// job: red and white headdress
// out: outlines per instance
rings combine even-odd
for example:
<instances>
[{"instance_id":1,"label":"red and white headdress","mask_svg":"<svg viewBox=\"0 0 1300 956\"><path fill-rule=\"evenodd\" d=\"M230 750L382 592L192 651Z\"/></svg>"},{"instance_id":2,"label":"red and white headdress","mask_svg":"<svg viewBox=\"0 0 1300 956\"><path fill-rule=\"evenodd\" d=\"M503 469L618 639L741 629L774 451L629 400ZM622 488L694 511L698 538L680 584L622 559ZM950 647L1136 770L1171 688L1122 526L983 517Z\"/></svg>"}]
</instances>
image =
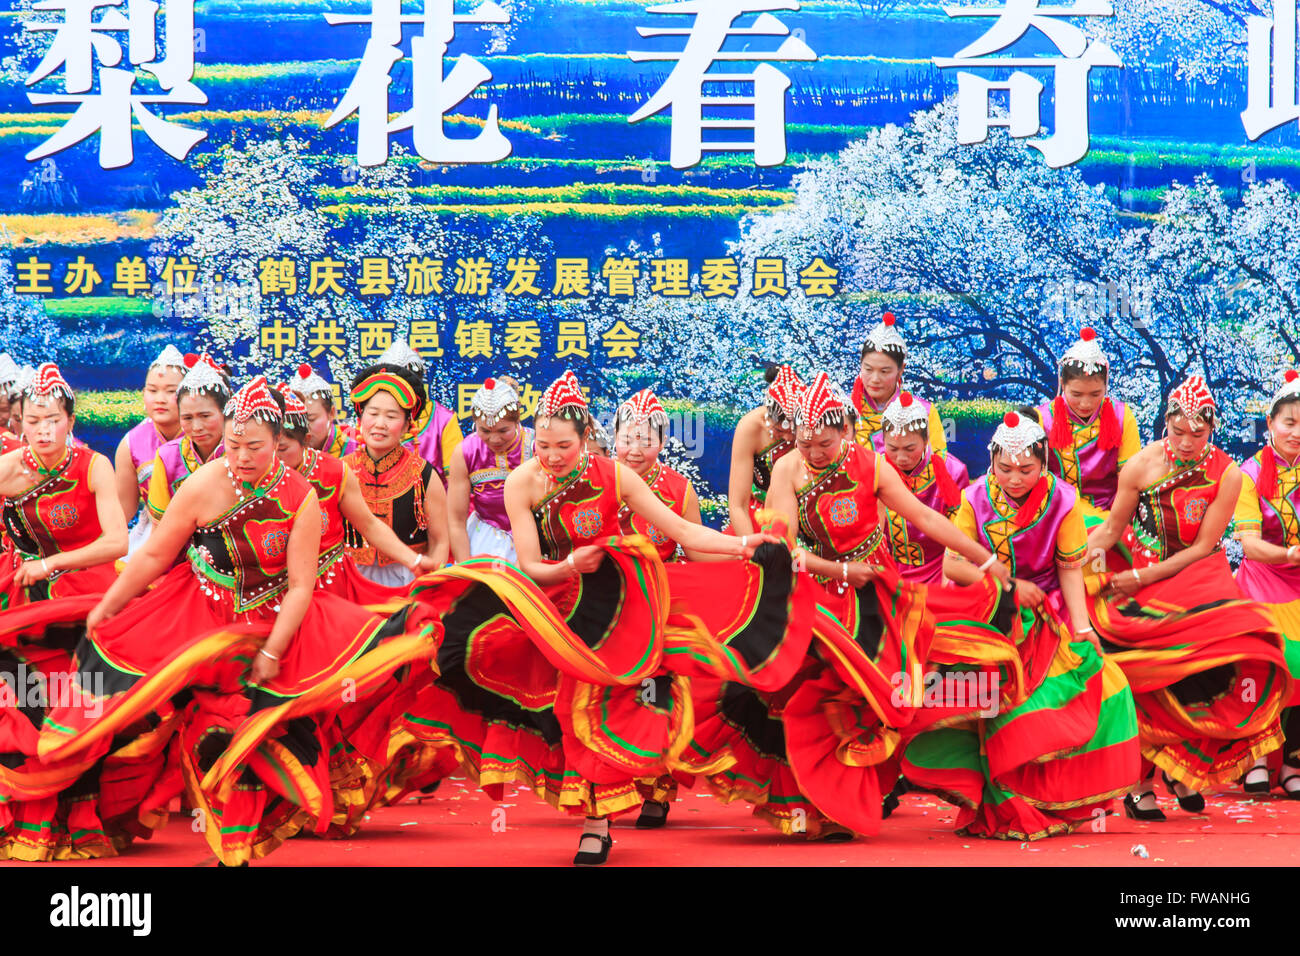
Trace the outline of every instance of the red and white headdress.
<instances>
[{"instance_id":1,"label":"red and white headdress","mask_svg":"<svg viewBox=\"0 0 1300 956\"><path fill-rule=\"evenodd\" d=\"M928 428L929 416L928 409L909 392L903 391L888 405L882 414L882 422L890 432L899 433L918 431L924 431Z\"/></svg>"},{"instance_id":2,"label":"red and white headdress","mask_svg":"<svg viewBox=\"0 0 1300 956\"><path fill-rule=\"evenodd\" d=\"M333 387L309 365L304 363L298 367L296 376L289 383L292 389L308 399L323 398L333 400Z\"/></svg>"},{"instance_id":3,"label":"red and white headdress","mask_svg":"<svg viewBox=\"0 0 1300 956\"><path fill-rule=\"evenodd\" d=\"M1000 452L1014 462L1019 462L1021 458L1028 454L1033 446L1045 440L1047 436L1040 423L1029 417L1013 411L1006 414L996 430L988 447L990 452Z\"/></svg>"},{"instance_id":4,"label":"red and white headdress","mask_svg":"<svg viewBox=\"0 0 1300 956\"><path fill-rule=\"evenodd\" d=\"M666 428L668 424L668 415L652 389L647 388L639 391L619 406L616 414L620 424L633 426L649 422L653 427Z\"/></svg>"},{"instance_id":5,"label":"red and white headdress","mask_svg":"<svg viewBox=\"0 0 1300 956\"><path fill-rule=\"evenodd\" d=\"M538 406L536 417L540 419L553 417L566 407L579 407L586 410L588 406L577 378L571 370L566 370L561 377L554 381L544 392Z\"/></svg>"},{"instance_id":6,"label":"red and white headdress","mask_svg":"<svg viewBox=\"0 0 1300 956\"><path fill-rule=\"evenodd\" d=\"M1300 371L1289 369L1282 374L1281 384L1269 403L1270 413L1281 401L1300 399Z\"/></svg>"},{"instance_id":7,"label":"red and white headdress","mask_svg":"<svg viewBox=\"0 0 1300 956\"><path fill-rule=\"evenodd\" d=\"M276 390L283 398L285 403L284 420L286 425L300 431L306 431L308 427L308 413L305 404L293 390L290 382L284 381L275 386Z\"/></svg>"},{"instance_id":8,"label":"red and white headdress","mask_svg":"<svg viewBox=\"0 0 1300 956\"><path fill-rule=\"evenodd\" d=\"M187 367L184 362L184 357L174 345L168 344L149 366L149 371L158 368L175 368L184 371Z\"/></svg>"},{"instance_id":9,"label":"red and white headdress","mask_svg":"<svg viewBox=\"0 0 1300 956\"><path fill-rule=\"evenodd\" d=\"M269 422L276 422L281 420L283 416L279 405L273 397L268 381L264 375L258 375L236 393L227 403L224 409L224 415L232 420L234 435L243 435L245 424L253 417Z\"/></svg>"},{"instance_id":10,"label":"red and white headdress","mask_svg":"<svg viewBox=\"0 0 1300 956\"><path fill-rule=\"evenodd\" d=\"M225 373L206 352L200 356L190 353L184 356L183 362L188 371L178 387L178 394L183 391L189 393L212 392L218 395L229 395L230 387Z\"/></svg>"},{"instance_id":11,"label":"red and white headdress","mask_svg":"<svg viewBox=\"0 0 1300 956\"><path fill-rule=\"evenodd\" d=\"M799 397L805 386L795 371L788 365L781 365L774 380L768 386L765 393L765 401L769 410L769 418L779 425L778 417L792 423Z\"/></svg>"},{"instance_id":12,"label":"red and white headdress","mask_svg":"<svg viewBox=\"0 0 1300 956\"><path fill-rule=\"evenodd\" d=\"M471 410L474 417L482 421L490 427L502 420L508 412L519 411L521 406L519 394L513 386L505 381L489 377L474 394L471 400Z\"/></svg>"},{"instance_id":13,"label":"red and white headdress","mask_svg":"<svg viewBox=\"0 0 1300 956\"><path fill-rule=\"evenodd\" d=\"M1090 327L1086 327L1081 330L1079 340L1066 351L1060 360L1059 367L1071 365L1081 368L1086 375L1093 375L1108 369L1109 361L1096 339L1096 331Z\"/></svg>"},{"instance_id":14,"label":"red and white headdress","mask_svg":"<svg viewBox=\"0 0 1300 956\"><path fill-rule=\"evenodd\" d=\"M66 398L73 398L74 392L55 364L47 362L42 364L34 370L31 380L25 385L24 394L37 405L45 405L54 397L60 395Z\"/></svg>"},{"instance_id":15,"label":"red and white headdress","mask_svg":"<svg viewBox=\"0 0 1300 956\"><path fill-rule=\"evenodd\" d=\"M1217 409L1214 399L1203 377L1196 375L1191 375L1171 393L1168 400L1167 414L1179 414L1190 421L1202 416L1207 408L1212 412L1208 421L1213 422L1213 414Z\"/></svg>"},{"instance_id":16,"label":"red and white headdress","mask_svg":"<svg viewBox=\"0 0 1300 956\"><path fill-rule=\"evenodd\" d=\"M839 388L825 372L818 372L813 380L800 394L795 408L794 423L803 431L814 434L829 425L839 425L845 421L846 407L844 396Z\"/></svg>"},{"instance_id":17,"label":"red and white headdress","mask_svg":"<svg viewBox=\"0 0 1300 956\"><path fill-rule=\"evenodd\" d=\"M907 347L896 327L897 322L896 318L892 312L885 312L881 322L874 327L867 337L864 344L868 345L872 351L882 351L895 352L901 357L906 357Z\"/></svg>"}]
</instances>

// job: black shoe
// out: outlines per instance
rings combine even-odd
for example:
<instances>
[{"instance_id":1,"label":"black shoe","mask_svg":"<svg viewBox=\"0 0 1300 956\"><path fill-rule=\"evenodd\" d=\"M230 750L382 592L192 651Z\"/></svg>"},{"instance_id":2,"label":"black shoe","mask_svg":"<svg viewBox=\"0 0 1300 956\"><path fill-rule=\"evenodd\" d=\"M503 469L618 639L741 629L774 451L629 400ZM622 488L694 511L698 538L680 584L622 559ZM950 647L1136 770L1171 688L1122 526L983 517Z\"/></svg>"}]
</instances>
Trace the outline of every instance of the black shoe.
<instances>
[{"instance_id":1,"label":"black shoe","mask_svg":"<svg viewBox=\"0 0 1300 956\"><path fill-rule=\"evenodd\" d=\"M884 799L882 803L882 820L889 818L892 813L900 806L900 796L908 791L908 786L905 778L899 778L891 791Z\"/></svg>"},{"instance_id":2,"label":"black shoe","mask_svg":"<svg viewBox=\"0 0 1300 956\"><path fill-rule=\"evenodd\" d=\"M609 834L597 837L601 840L601 851L595 852L578 851L573 861L574 865L585 866L599 865L605 863L608 857L613 841ZM582 840L598 836L594 834L584 834L580 839L580 846Z\"/></svg>"},{"instance_id":3,"label":"black shoe","mask_svg":"<svg viewBox=\"0 0 1300 956\"><path fill-rule=\"evenodd\" d=\"M1124 799L1124 805L1125 815L1132 819L1140 821L1166 821L1166 815L1157 807L1153 809L1142 809L1138 805L1142 799L1149 795L1154 797L1154 791L1148 791L1135 799L1132 794L1127 794Z\"/></svg>"},{"instance_id":4,"label":"black shoe","mask_svg":"<svg viewBox=\"0 0 1300 956\"><path fill-rule=\"evenodd\" d=\"M250 862L245 861L237 865L237 867L248 867ZM220 867L228 867L228 865L218 859L217 865Z\"/></svg>"},{"instance_id":5,"label":"black shoe","mask_svg":"<svg viewBox=\"0 0 1300 956\"><path fill-rule=\"evenodd\" d=\"M635 829L655 829L665 827L670 804L666 802L660 802L647 800L643 805L641 813L635 823ZM662 813L655 814L646 812L651 805L662 808Z\"/></svg>"},{"instance_id":6,"label":"black shoe","mask_svg":"<svg viewBox=\"0 0 1300 956\"><path fill-rule=\"evenodd\" d=\"M837 843L850 842L855 838L855 834L850 831L841 829L835 829L827 832L819 838L821 842L830 843Z\"/></svg>"},{"instance_id":7,"label":"black shoe","mask_svg":"<svg viewBox=\"0 0 1300 956\"><path fill-rule=\"evenodd\" d=\"M1170 794L1175 796L1181 809L1190 813L1200 813L1204 811L1206 804L1203 796L1198 793L1193 793L1186 797L1178 796L1174 782L1168 775L1162 771L1162 776Z\"/></svg>"},{"instance_id":8,"label":"black shoe","mask_svg":"<svg viewBox=\"0 0 1300 956\"><path fill-rule=\"evenodd\" d=\"M1279 771L1278 781L1278 785L1287 797L1294 800L1300 800L1300 773L1294 773L1284 778Z\"/></svg>"},{"instance_id":9,"label":"black shoe","mask_svg":"<svg viewBox=\"0 0 1300 956\"><path fill-rule=\"evenodd\" d=\"M1255 766L1249 769L1242 779L1243 791L1247 793L1269 793L1271 789L1270 775L1266 766ZM1263 780L1250 781L1251 774L1263 774Z\"/></svg>"}]
</instances>

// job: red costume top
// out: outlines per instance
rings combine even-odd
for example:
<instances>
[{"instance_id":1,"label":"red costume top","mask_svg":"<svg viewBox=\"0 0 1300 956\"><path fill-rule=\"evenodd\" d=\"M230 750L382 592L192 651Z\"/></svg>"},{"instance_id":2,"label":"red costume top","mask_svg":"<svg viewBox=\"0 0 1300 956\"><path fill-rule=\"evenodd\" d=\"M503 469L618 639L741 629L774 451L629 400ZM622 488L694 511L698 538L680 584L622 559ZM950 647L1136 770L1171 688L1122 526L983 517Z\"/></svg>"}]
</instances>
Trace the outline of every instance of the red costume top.
<instances>
[{"instance_id":1,"label":"red costume top","mask_svg":"<svg viewBox=\"0 0 1300 956\"><path fill-rule=\"evenodd\" d=\"M684 517L690 482L678 472L657 462L645 477L646 483L658 498L675 513ZM649 521L634 512L624 504L619 511L620 526L624 534L640 534L649 538L664 561L674 560L677 552L677 543Z\"/></svg>"}]
</instances>

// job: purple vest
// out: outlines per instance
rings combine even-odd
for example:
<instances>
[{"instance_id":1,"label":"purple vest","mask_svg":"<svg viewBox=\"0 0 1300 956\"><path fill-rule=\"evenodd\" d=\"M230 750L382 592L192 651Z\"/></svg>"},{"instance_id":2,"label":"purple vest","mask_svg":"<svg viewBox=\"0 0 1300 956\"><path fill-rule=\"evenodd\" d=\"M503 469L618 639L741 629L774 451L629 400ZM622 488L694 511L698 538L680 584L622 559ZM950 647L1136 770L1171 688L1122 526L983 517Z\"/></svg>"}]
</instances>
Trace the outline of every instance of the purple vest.
<instances>
[{"instance_id":1,"label":"purple vest","mask_svg":"<svg viewBox=\"0 0 1300 956\"><path fill-rule=\"evenodd\" d=\"M1300 599L1300 567L1287 564L1275 565L1253 561L1247 558L1243 560L1236 574L1237 584L1248 598L1268 603L1285 603ZM1284 547L1300 543L1300 485L1284 497L1271 499L1259 498L1261 517L1261 538L1264 542ZM1242 464L1241 471L1257 484L1261 468L1260 457L1258 453Z\"/></svg>"},{"instance_id":2,"label":"purple vest","mask_svg":"<svg viewBox=\"0 0 1300 956\"><path fill-rule=\"evenodd\" d=\"M942 544L926 536L908 520L886 508L891 552L904 578L925 583L939 583L942 579L943 561L945 549ZM927 450L925 459L912 474L904 477L905 484L924 505L946 517L952 516L944 504L938 484L933 478L930 466L945 468L959 491L965 489L970 483L967 467L951 453L937 456ZM929 480L918 484L917 475L930 474Z\"/></svg>"},{"instance_id":3,"label":"purple vest","mask_svg":"<svg viewBox=\"0 0 1300 956\"><path fill-rule=\"evenodd\" d=\"M1091 437L1078 444L1078 421L1071 416L1071 424L1076 437L1073 453L1068 449L1063 452L1049 446L1049 470L1077 488L1087 500L1101 510L1109 510L1117 493L1119 466L1119 448L1103 450L1099 447L1099 423L1104 404L1095 414ZM1052 401L1038 407L1044 430L1050 435L1053 425ZM1122 432L1126 409L1125 403L1110 398Z\"/></svg>"},{"instance_id":4,"label":"purple vest","mask_svg":"<svg viewBox=\"0 0 1300 956\"><path fill-rule=\"evenodd\" d=\"M470 484L470 499L473 511L480 519L508 533L512 530L504 504L504 483L509 473L533 455L533 430L519 425L519 439L506 455L496 455L475 431L462 440L459 450L466 463Z\"/></svg>"},{"instance_id":5,"label":"purple vest","mask_svg":"<svg viewBox=\"0 0 1300 956\"><path fill-rule=\"evenodd\" d=\"M183 481L193 473L191 462L187 461L182 449L182 441L188 446L196 465L201 465L191 443L184 436L167 442L158 449L157 456L162 462L170 491L173 496ZM208 460L212 460L223 453L223 446L220 442Z\"/></svg>"},{"instance_id":6,"label":"purple vest","mask_svg":"<svg viewBox=\"0 0 1300 956\"><path fill-rule=\"evenodd\" d=\"M1060 586L1055 557L1059 529L1077 501L1078 493L1066 481L1050 476L1051 486L1046 504L1038 520L1023 529L1017 529L1009 517L1004 518L992 504L986 474L969 486L963 493L972 505L977 522L978 540L1000 558L1010 569L1014 577L1031 581L1048 593L1059 591Z\"/></svg>"},{"instance_id":7,"label":"purple vest","mask_svg":"<svg viewBox=\"0 0 1300 956\"><path fill-rule=\"evenodd\" d=\"M146 496L153 466L153 461L159 450L166 442L152 422L147 417L127 432L128 449L137 475L137 482L142 500Z\"/></svg>"}]
</instances>

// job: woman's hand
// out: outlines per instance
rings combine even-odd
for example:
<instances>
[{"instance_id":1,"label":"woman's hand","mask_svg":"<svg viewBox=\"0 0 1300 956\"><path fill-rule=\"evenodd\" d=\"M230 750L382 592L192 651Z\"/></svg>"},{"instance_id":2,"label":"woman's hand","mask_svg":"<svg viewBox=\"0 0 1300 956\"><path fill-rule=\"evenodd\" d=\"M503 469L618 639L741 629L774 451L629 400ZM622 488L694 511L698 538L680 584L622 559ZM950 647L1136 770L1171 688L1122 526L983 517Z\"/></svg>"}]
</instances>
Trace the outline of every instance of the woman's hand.
<instances>
[{"instance_id":1,"label":"woman's hand","mask_svg":"<svg viewBox=\"0 0 1300 956\"><path fill-rule=\"evenodd\" d=\"M280 664L278 660L273 660L265 653L259 650L254 658L249 681L251 685L261 685L277 676L280 670Z\"/></svg>"},{"instance_id":2,"label":"woman's hand","mask_svg":"<svg viewBox=\"0 0 1300 956\"><path fill-rule=\"evenodd\" d=\"M1038 586L1030 581L1022 579L1014 579L1020 606L1032 609L1040 608L1046 597L1044 591Z\"/></svg>"},{"instance_id":3,"label":"woman's hand","mask_svg":"<svg viewBox=\"0 0 1300 956\"><path fill-rule=\"evenodd\" d=\"M439 570L441 566L436 559L427 554L420 554L418 563L419 573L427 573Z\"/></svg>"},{"instance_id":4,"label":"woman's hand","mask_svg":"<svg viewBox=\"0 0 1300 956\"><path fill-rule=\"evenodd\" d=\"M1013 583L1013 578L1010 569L1002 562L998 560L989 567L985 573L993 577L998 583L1003 590L1009 590Z\"/></svg>"},{"instance_id":5,"label":"woman's hand","mask_svg":"<svg viewBox=\"0 0 1300 956\"><path fill-rule=\"evenodd\" d=\"M22 562L15 575L15 583L21 587L29 587L48 578L53 570L48 567L48 562L43 559Z\"/></svg>"},{"instance_id":6,"label":"woman's hand","mask_svg":"<svg viewBox=\"0 0 1300 956\"><path fill-rule=\"evenodd\" d=\"M1135 569L1114 574L1108 583L1106 589L1108 593L1132 597L1141 590L1143 586L1140 581L1139 574Z\"/></svg>"},{"instance_id":7,"label":"woman's hand","mask_svg":"<svg viewBox=\"0 0 1300 956\"><path fill-rule=\"evenodd\" d=\"M847 584L855 590L860 588L877 576L876 568L864 562L847 562Z\"/></svg>"},{"instance_id":8,"label":"woman's hand","mask_svg":"<svg viewBox=\"0 0 1300 956\"><path fill-rule=\"evenodd\" d=\"M604 557L604 551L596 545L588 545L577 548L571 555L571 560L566 557L565 562L572 570L571 575L591 573L597 570Z\"/></svg>"},{"instance_id":9,"label":"woman's hand","mask_svg":"<svg viewBox=\"0 0 1300 956\"><path fill-rule=\"evenodd\" d=\"M87 617L86 622L86 629L87 637L93 638L98 628L104 623L113 617L115 614L108 611L106 602L102 600L91 611Z\"/></svg>"},{"instance_id":10,"label":"woman's hand","mask_svg":"<svg viewBox=\"0 0 1300 956\"><path fill-rule=\"evenodd\" d=\"M758 547L765 543L785 543L785 538L769 533L758 532L744 535L736 539L741 545L740 553L736 556L743 561L752 557Z\"/></svg>"},{"instance_id":11,"label":"woman's hand","mask_svg":"<svg viewBox=\"0 0 1300 956\"><path fill-rule=\"evenodd\" d=\"M1293 565L1300 565L1300 545L1293 545L1287 549L1286 556L1286 563Z\"/></svg>"}]
</instances>

